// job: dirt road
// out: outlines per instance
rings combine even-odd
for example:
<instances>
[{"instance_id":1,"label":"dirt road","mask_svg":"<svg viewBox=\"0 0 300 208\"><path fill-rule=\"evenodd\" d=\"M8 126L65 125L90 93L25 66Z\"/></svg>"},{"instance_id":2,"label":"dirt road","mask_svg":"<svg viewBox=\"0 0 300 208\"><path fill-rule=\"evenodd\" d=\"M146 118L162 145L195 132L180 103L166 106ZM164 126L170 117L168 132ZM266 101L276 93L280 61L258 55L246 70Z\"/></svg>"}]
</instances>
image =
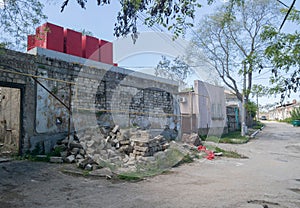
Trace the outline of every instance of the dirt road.
<instances>
[{"instance_id":1,"label":"dirt road","mask_svg":"<svg viewBox=\"0 0 300 208\"><path fill-rule=\"evenodd\" d=\"M62 207L88 207L99 208L138 207L188 208L192 207L223 208L260 208L264 207L275 208L300 208L300 129L286 124L271 122L266 122L266 128L247 144L239 145L219 145L223 148L236 151L249 157L249 159L236 159L222 158L210 161L206 160L199 160L193 163L174 168L167 174L154 177L137 183L121 182L113 182L102 179L95 179L65 175L60 170L65 165L59 165L46 163L19 161L0 163L0 208L16 207L53 207L57 208Z\"/></svg>"}]
</instances>

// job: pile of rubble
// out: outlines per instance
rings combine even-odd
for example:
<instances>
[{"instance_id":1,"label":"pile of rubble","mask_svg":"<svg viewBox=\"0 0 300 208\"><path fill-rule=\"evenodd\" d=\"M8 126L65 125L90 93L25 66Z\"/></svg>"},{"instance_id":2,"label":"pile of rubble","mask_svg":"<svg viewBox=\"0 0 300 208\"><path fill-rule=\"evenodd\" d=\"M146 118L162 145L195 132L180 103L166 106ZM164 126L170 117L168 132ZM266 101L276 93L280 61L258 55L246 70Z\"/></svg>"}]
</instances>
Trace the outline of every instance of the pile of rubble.
<instances>
[{"instance_id":1,"label":"pile of rubble","mask_svg":"<svg viewBox=\"0 0 300 208\"><path fill-rule=\"evenodd\" d=\"M116 165L119 167L125 167L134 166L136 161L144 157L152 156L157 152L166 150L169 146L168 141L161 135L153 137L149 130L129 129L120 129L118 125L111 129L108 127L97 127L86 129L74 135L71 135L63 140L58 142L53 151L60 153L60 157L51 157L50 162L65 162L72 163L76 162L78 166L84 169L91 170L108 163Z\"/></svg>"},{"instance_id":2,"label":"pile of rubble","mask_svg":"<svg viewBox=\"0 0 300 208\"><path fill-rule=\"evenodd\" d=\"M145 157L149 156L153 156L154 154L155 153L159 151L163 151L169 147L169 144L168 144L166 139L161 135L159 135L153 138L151 138L150 134L147 132L138 132L131 138L133 149L134 149L132 154L130 155L134 157L141 156Z\"/></svg>"}]
</instances>

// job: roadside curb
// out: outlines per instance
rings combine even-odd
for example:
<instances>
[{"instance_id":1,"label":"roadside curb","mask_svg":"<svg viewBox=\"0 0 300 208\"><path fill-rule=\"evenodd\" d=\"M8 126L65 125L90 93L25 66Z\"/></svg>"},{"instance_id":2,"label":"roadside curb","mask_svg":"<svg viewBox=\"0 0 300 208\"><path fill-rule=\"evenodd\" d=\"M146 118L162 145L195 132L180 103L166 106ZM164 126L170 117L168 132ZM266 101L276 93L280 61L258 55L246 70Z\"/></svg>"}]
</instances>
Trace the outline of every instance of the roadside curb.
<instances>
[{"instance_id":1,"label":"roadside curb","mask_svg":"<svg viewBox=\"0 0 300 208\"><path fill-rule=\"evenodd\" d=\"M257 130L249 136L251 137L249 138L255 138L255 137L264 127L263 125L261 128Z\"/></svg>"},{"instance_id":2,"label":"roadside curb","mask_svg":"<svg viewBox=\"0 0 300 208\"><path fill-rule=\"evenodd\" d=\"M14 159L10 158L1 158L0 156L0 163L10 162Z\"/></svg>"}]
</instances>

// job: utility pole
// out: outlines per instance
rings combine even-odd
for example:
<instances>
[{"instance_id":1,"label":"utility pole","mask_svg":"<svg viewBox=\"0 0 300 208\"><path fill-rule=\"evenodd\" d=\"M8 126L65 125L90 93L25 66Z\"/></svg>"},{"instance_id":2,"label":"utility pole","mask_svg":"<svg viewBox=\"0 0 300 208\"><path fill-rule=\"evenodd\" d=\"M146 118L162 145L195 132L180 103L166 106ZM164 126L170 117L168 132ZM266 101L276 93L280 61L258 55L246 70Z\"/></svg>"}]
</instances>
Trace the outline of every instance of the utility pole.
<instances>
[{"instance_id":1,"label":"utility pole","mask_svg":"<svg viewBox=\"0 0 300 208\"><path fill-rule=\"evenodd\" d=\"M259 119L259 109L258 96L258 91L256 95L257 107L257 122Z\"/></svg>"},{"instance_id":2,"label":"utility pole","mask_svg":"<svg viewBox=\"0 0 300 208\"><path fill-rule=\"evenodd\" d=\"M244 70L243 77L244 75L243 83L243 87L242 108L241 123L242 123L241 130L241 136L245 136L246 134L246 111L245 107L246 103L246 96L245 98L246 90L246 63L244 63Z\"/></svg>"}]
</instances>

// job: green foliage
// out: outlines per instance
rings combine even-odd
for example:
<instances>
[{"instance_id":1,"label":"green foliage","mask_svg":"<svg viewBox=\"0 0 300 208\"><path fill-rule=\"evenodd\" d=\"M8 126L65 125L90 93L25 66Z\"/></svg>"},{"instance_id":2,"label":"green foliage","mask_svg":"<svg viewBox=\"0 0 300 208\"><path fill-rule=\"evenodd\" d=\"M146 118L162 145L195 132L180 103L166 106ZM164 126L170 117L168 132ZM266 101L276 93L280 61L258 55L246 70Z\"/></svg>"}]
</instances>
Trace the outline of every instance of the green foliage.
<instances>
[{"instance_id":1,"label":"green foliage","mask_svg":"<svg viewBox=\"0 0 300 208\"><path fill-rule=\"evenodd\" d=\"M142 177L140 176L141 175L135 172L131 172L133 173L122 173L117 176L120 180L131 181L137 181L142 179Z\"/></svg>"},{"instance_id":2,"label":"green foliage","mask_svg":"<svg viewBox=\"0 0 300 208\"><path fill-rule=\"evenodd\" d=\"M262 123L259 121L255 121L255 123L253 127L251 128L256 129L260 129L264 126L263 123Z\"/></svg>"},{"instance_id":3,"label":"green foliage","mask_svg":"<svg viewBox=\"0 0 300 208\"><path fill-rule=\"evenodd\" d=\"M238 144L247 143L248 141L248 137L244 136L241 136L241 132L240 131L236 131L234 132L230 132L226 134L222 135L221 140L220 138L220 143L225 143Z\"/></svg>"},{"instance_id":4,"label":"green foliage","mask_svg":"<svg viewBox=\"0 0 300 208\"><path fill-rule=\"evenodd\" d=\"M25 48L25 43L24 43L27 39L27 35L32 33L36 29L34 28L47 18L43 13L43 4L38 0L4 0L0 6L0 30L2 34L0 40L0 42L4 42L8 44L9 47L13 47L19 49Z\"/></svg>"},{"instance_id":5,"label":"green foliage","mask_svg":"<svg viewBox=\"0 0 300 208\"><path fill-rule=\"evenodd\" d=\"M188 155L184 155L183 159L177 164L173 167L175 167L183 164L189 163L192 163L194 161L193 157L190 156L192 155L187 154Z\"/></svg>"},{"instance_id":6,"label":"green foliage","mask_svg":"<svg viewBox=\"0 0 300 208\"><path fill-rule=\"evenodd\" d=\"M266 86L264 86L260 84L254 84L252 87L251 94L252 92L252 97L257 96L257 97L261 97L266 95L269 94L270 91L268 87Z\"/></svg>"},{"instance_id":7,"label":"green foliage","mask_svg":"<svg viewBox=\"0 0 300 208\"><path fill-rule=\"evenodd\" d=\"M35 156L40 154L44 154L44 152L43 151L40 143L36 143L35 147L30 153L30 155Z\"/></svg>"},{"instance_id":8,"label":"green foliage","mask_svg":"<svg viewBox=\"0 0 300 208\"><path fill-rule=\"evenodd\" d=\"M294 119L293 120L290 116L289 118L287 118L283 120L279 120L279 122L283 122L291 124L292 123Z\"/></svg>"},{"instance_id":9,"label":"green foliage","mask_svg":"<svg viewBox=\"0 0 300 208\"><path fill-rule=\"evenodd\" d=\"M147 26L151 27L157 24L162 26L173 33L175 39L176 38L181 35L184 35L187 28L189 27L193 27L194 23L195 16L196 10L202 6L197 0L155 0L151 1L147 0L120 0L121 9L118 13L117 19L115 24L114 33L116 37L129 35L130 33L134 41L136 41L138 34L137 21L140 20ZM98 5L103 6L111 3L111 0L96 0ZM230 0L230 5L241 5L245 0ZM81 7L85 9L88 0L77 0L77 2ZM63 11L67 6L70 0L64 0L60 10ZM209 5L213 4L217 0L206 0Z\"/></svg>"},{"instance_id":10,"label":"green foliage","mask_svg":"<svg viewBox=\"0 0 300 208\"><path fill-rule=\"evenodd\" d=\"M277 30L277 28L270 26L266 26L261 36L262 38L268 45L265 50L265 54L274 67L272 70L272 75L270 78L271 83L275 85L272 90L273 94L280 93L281 95L281 103L287 96L289 97L291 93L299 91L300 87L300 46L300 37L299 30L296 30L292 33L284 33ZM300 14L298 11L292 10L289 15L288 19L298 25L300 24ZM291 74L288 77L287 74Z\"/></svg>"},{"instance_id":11,"label":"green foliage","mask_svg":"<svg viewBox=\"0 0 300 208\"><path fill-rule=\"evenodd\" d=\"M256 113L258 109L256 104L254 102L248 101L246 105L245 106L246 109L248 114L253 118L256 116Z\"/></svg>"},{"instance_id":12,"label":"green foliage","mask_svg":"<svg viewBox=\"0 0 300 208\"><path fill-rule=\"evenodd\" d=\"M86 35L93 36L93 33L92 32L85 29L80 29L82 30L78 30L83 34L81 35Z\"/></svg>"},{"instance_id":13,"label":"green foliage","mask_svg":"<svg viewBox=\"0 0 300 208\"><path fill-rule=\"evenodd\" d=\"M248 158L244 156L243 156L240 154L234 151L227 151L218 147L215 147L215 152L221 152L222 154L222 156L230 158Z\"/></svg>"},{"instance_id":14,"label":"green foliage","mask_svg":"<svg viewBox=\"0 0 300 208\"><path fill-rule=\"evenodd\" d=\"M8 44L4 42L0 42L0 49L4 49L7 48Z\"/></svg>"},{"instance_id":15,"label":"green foliage","mask_svg":"<svg viewBox=\"0 0 300 208\"><path fill-rule=\"evenodd\" d=\"M152 1L144 0L120 0L121 9L118 13L117 19L115 24L114 33L116 37L132 34L132 38L136 41L138 32L137 23L139 19L143 21L146 25L150 27L156 24L158 24L173 32L175 38L179 36L179 35L184 34L186 27L190 27L193 26L193 21L195 17L195 12L197 8L201 7L197 0L159 0ZM97 4L101 6L105 5L110 4L111 1L107 0L97 0ZM87 0L77 0L77 3L83 8L85 8ZM65 0L61 8L61 12L65 9L69 1L70 0Z\"/></svg>"},{"instance_id":16,"label":"green foliage","mask_svg":"<svg viewBox=\"0 0 300 208\"><path fill-rule=\"evenodd\" d=\"M208 136L205 138L201 140L204 141L209 141L217 143L221 143L238 144L247 143L248 141L248 137L244 136L241 136L241 132L239 131L233 131L235 132L230 132L221 136L221 138L214 136Z\"/></svg>"},{"instance_id":17,"label":"green foliage","mask_svg":"<svg viewBox=\"0 0 300 208\"><path fill-rule=\"evenodd\" d=\"M292 121L293 120L300 120L300 107L296 107L298 108L294 108L290 113Z\"/></svg>"}]
</instances>

